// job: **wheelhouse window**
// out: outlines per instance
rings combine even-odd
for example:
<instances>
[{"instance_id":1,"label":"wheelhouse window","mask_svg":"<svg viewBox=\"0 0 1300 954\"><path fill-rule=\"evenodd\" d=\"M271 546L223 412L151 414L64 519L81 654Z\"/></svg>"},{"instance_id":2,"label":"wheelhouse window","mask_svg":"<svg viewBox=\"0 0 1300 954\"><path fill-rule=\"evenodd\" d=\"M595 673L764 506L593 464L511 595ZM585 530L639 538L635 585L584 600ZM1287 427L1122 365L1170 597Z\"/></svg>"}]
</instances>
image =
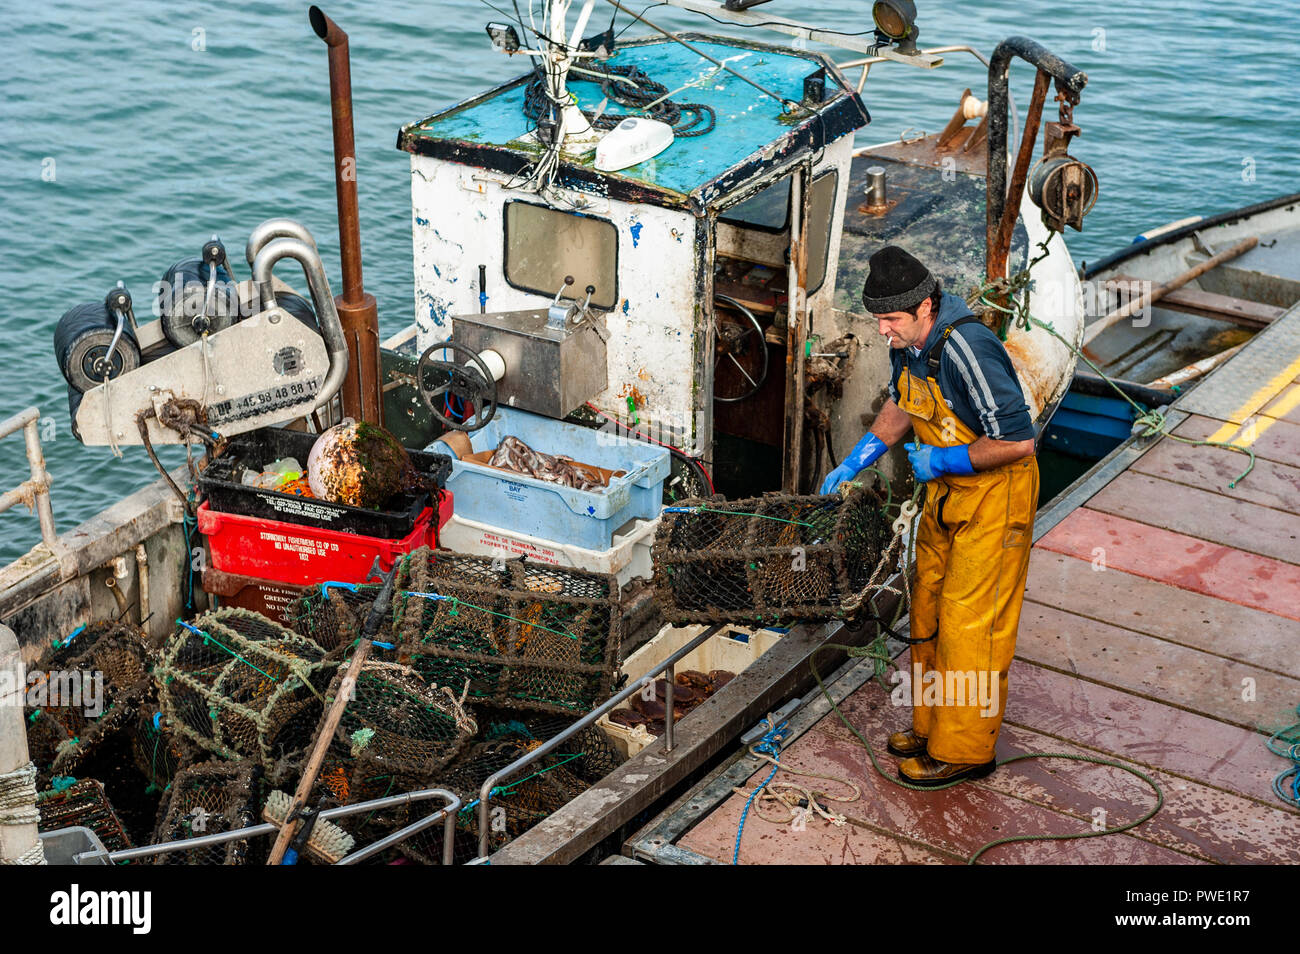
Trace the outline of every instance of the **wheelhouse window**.
<instances>
[{"instance_id":1,"label":"wheelhouse window","mask_svg":"<svg viewBox=\"0 0 1300 954\"><path fill-rule=\"evenodd\" d=\"M603 309L612 309L618 301L617 276L617 229L611 222L594 217L561 211L521 201L506 204L504 225L505 237L504 269L506 279L513 287L551 297L563 285L566 276L573 276L574 282L565 297L584 299L587 285L595 286L590 304Z\"/></svg>"}]
</instances>

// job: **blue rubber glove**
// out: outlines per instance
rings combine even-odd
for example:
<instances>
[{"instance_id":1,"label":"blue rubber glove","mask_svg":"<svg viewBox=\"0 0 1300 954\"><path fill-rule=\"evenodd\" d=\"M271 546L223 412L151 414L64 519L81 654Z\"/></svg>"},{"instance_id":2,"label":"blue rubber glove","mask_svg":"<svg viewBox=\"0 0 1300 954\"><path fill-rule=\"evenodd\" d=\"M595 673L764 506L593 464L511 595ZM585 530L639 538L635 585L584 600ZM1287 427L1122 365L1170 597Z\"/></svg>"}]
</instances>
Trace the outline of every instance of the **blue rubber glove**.
<instances>
[{"instance_id":1,"label":"blue rubber glove","mask_svg":"<svg viewBox=\"0 0 1300 954\"><path fill-rule=\"evenodd\" d=\"M916 478L924 483L945 475L969 475L975 472L969 458L969 445L960 445L945 447L909 442L904 445Z\"/></svg>"},{"instance_id":2,"label":"blue rubber glove","mask_svg":"<svg viewBox=\"0 0 1300 954\"><path fill-rule=\"evenodd\" d=\"M835 493L841 483L852 480L859 472L872 464L888 450L888 446L872 433L867 433L850 452L842 463L828 474L820 488L820 493L824 495Z\"/></svg>"}]
</instances>

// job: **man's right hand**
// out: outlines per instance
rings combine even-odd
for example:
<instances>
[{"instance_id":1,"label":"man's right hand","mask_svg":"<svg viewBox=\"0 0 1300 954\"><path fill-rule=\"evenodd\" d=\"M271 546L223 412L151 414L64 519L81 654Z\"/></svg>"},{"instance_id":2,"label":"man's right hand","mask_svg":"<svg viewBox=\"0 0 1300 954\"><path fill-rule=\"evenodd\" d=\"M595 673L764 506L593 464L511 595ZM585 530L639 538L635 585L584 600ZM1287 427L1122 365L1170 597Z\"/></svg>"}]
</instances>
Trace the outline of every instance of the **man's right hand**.
<instances>
[{"instance_id":1,"label":"man's right hand","mask_svg":"<svg viewBox=\"0 0 1300 954\"><path fill-rule=\"evenodd\" d=\"M828 474L820 488L820 493L824 495L835 493L841 483L852 480L859 472L868 467L878 459L888 450L888 446L872 433L867 433L847 456L843 462Z\"/></svg>"}]
</instances>

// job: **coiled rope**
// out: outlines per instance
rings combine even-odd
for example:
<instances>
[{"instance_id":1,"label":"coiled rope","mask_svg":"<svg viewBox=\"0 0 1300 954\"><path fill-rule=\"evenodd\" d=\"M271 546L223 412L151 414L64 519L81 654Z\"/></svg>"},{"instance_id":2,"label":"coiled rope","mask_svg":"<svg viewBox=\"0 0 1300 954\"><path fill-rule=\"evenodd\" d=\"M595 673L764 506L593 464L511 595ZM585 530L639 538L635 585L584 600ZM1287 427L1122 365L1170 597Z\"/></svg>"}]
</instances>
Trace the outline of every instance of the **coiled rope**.
<instances>
[{"instance_id":1,"label":"coiled rope","mask_svg":"<svg viewBox=\"0 0 1300 954\"><path fill-rule=\"evenodd\" d=\"M652 79L648 74L633 66L616 66L594 62L590 67L570 68L597 82L608 99L628 109L640 111L648 117L671 126L675 137L682 138L705 135L716 126L716 113L708 105L696 103L677 103L669 99L670 92L667 86ZM536 74L525 89L524 116L536 122L544 116L552 102L543 77ZM596 128L610 129L625 119L624 115L589 114L584 111L584 115Z\"/></svg>"},{"instance_id":2,"label":"coiled rope","mask_svg":"<svg viewBox=\"0 0 1300 954\"><path fill-rule=\"evenodd\" d=\"M37 794L36 784L37 768L30 760L26 765L8 773L0 774L0 825L15 826L39 825L41 815L35 805ZM43 847L39 841L33 846L13 861L0 861L0 864L29 865L44 865L46 861Z\"/></svg>"},{"instance_id":3,"label":"coiled rope","mask_svg":"<svg viewBox=\"0 0 1300 954\"><path fill-rule=\"evenodd\" d=\"M1266 745L1273 754L1291 760L1292 765L1277 775L1273 782L1273 789L1278 798L1294 807L1300 808L1300 721L1276 732L1267 740ZM1296 714L1300 717L1300 705L1296 706Z\"/></svg>"}]
</instances>

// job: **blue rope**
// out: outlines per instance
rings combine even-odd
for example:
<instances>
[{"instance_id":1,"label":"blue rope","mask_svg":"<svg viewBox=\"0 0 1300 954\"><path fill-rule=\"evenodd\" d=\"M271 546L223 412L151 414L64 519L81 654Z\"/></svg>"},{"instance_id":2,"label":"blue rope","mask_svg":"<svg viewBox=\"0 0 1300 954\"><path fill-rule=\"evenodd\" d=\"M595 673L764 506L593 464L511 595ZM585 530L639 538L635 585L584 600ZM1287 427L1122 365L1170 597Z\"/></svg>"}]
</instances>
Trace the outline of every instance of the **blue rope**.
<instances>
[{"instance_id":1,"label":"blue rope","mask_svg":"<svg viewBox=\"0 0 1300 954\"><path fill-rule=\"evenodd\" d=\"M769 730L752 750L755 753L767 754L775 759L779 758L781 745L785 739L788 726L788 720ZM772 770L759 786L748 796L739 823L731 865L737 865L742 837L748 814L754 800L774 777L780 766L774 765ZM770 720L765 720L770 727Z\"/></svg>"},{"instance_id":2,"label":"blue rope","mask_svg":"<svg viewBox=\"0 0 1300 954\"><path fill-rule=\"evenodd\" d=\"M52 645L53 649L58 650L70 646L76 637L80 635L86 628L86 624L82 624L72 631L65 639L61 640L55 638Z\"/></svg>"},{"instance_id":3,"label":"blue rope","mask_svg":"<svg viewBox=\"0 0 1300 954\"><path fill-rule=\"evenodd\" d=\"M1295 807L1300 808L1300 741L1294 740L1293 733L1300 729L1300 721L1277 731L1267 740L1266 745L1270 752L1280 757L1289 759L1294 764L1277 775L1273 781L1273 789L1278 798ZM1296 706L1296 714L1300 716L1300 705Z\"/></svg>"}]
</instances>

